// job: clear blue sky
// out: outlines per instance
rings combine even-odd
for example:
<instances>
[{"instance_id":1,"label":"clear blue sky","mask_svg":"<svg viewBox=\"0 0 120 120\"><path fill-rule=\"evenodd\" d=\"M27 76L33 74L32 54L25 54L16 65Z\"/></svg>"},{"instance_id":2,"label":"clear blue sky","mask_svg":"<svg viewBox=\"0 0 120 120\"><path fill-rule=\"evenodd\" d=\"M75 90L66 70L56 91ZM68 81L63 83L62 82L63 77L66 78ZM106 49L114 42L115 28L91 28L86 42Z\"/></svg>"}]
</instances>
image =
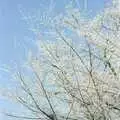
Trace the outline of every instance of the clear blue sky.
<instances>
[{"instance_id":1,"label":"clear blue sky","mask_svg":"<svg viewBox=\"0 0 120 120\"><path fill-rule=\"evenodd\" d=\"M20 13L20 6L27 11L30 12L35 9L40 9L38 10L43 11L43 8L40 7L42 3L46 8L50 1L51 0L0 0L0 68L4 65L10 65L10 66L14 65L14 62L18 63L23 62L28 51L27 50L32 48L31 41L34 41L35 37L28 29L28 28L27 24L23 21L21 16ZM88 0L88 11L92 10L92 14L93 16L98 12L103 9L104 3L106 0ZM7 109L12 110L14 106L14 109L18 110L17 107L8 102L1 97L0 98L0 110L3 109ZM2 71L0 71L0 87L6 87L9 83L9 77ZM52 0L56 2L56 8L55 6L56 11L61 11L62 10L64 6L69 0ZM83 9L83 1L85 0L78 0L78 1L80 4L80 8ZM8 120L8 118L3 116L0 113L0 120ZM112 0L107 0L109 2ZM24 48L26 47L27 49Z\"/></svg>"}]
</instances>

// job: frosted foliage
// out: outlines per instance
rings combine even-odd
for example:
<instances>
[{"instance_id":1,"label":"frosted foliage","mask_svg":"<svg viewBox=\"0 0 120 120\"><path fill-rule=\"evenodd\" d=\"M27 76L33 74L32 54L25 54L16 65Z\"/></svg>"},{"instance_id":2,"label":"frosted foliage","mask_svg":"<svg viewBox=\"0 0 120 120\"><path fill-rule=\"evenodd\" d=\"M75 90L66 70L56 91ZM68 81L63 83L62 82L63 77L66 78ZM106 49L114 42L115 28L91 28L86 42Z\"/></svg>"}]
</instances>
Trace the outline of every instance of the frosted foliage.
<instances>
[{"instance_id":1,"label":"frosted foliage","mask_svg":"<svg viewBox=\"0 0 120 120\"><path fill-rule=\"evenodd\" d=\"M97 16L91 21L84 27L88 28L81 32L82 29L80 29L78 33L87 37L91 44L92 44L98 47L100 50L103 56L105 55L102 53L106 51L106 58L104 59L109 59L111 63L116 69L116 71L119 71L119 61L120 50L119 52L120 46L120 16L120 12L117 7L118 6L112 6L114 7L106 8L101 14ZM116 1L113 2L117 2L117 0Z\"/></svg>"},{"instance_id":2,"label":"frosted foliage","mask_svg":"<svg viewBox=\"0 0 120 120\"><path fill-rule=\"evenodd\" d=\"M88 119L92 119L91 118L89 114L91 113L94 117L96 119L102 118L105 113L105 116L109 118L108 114L112 114L108 104L112 105L116 105L116 103L119 103L119 99L118 101L119 95L119 81L114 75L111 71L107 70L103 70L104 68L103 62L96 58L96 56L92 56L92 66L90 66L90 59L88 48L85 49L88 52L80 52L84 49L82 47L76 48L74 49L77 49L81 54L80 54L82 61L80 59L72 49L71 47L70 49L71 42L69 39L65 38L69 44L69 45L66 45L66 43L60 39L59 39L54 42L38 42L38 46L40 47L39 51L42 51L42 62L40 57L36 59L41 61L39 61L39 65L41 65L42 73L43 76L45 73L44 82L46 79L45 86L47 86L46 90L51 97L50 99L54 101L59 101L54 108L59 114L62 113L67 114L70 108L68 107L72 105L73 103L72 111L71 109L70 117L76 118L87 119L86 117L88 117ZM67 105L67 109L63 110L59 109L59 107L63 104ZM39 75L41 70L37 70L37 62L36 60L36 64L34 67ZM91 47L91 52L96 54L96 50ZM92 76L90 73L90 69L92 69ZM118 117L118 113L114 113L116 117L117 115ZM62 99L62 103L60 102ZM87 109L86 107L87 104ZM104 109L104 113L103 112Z\"/></svg>"}]
</instances>

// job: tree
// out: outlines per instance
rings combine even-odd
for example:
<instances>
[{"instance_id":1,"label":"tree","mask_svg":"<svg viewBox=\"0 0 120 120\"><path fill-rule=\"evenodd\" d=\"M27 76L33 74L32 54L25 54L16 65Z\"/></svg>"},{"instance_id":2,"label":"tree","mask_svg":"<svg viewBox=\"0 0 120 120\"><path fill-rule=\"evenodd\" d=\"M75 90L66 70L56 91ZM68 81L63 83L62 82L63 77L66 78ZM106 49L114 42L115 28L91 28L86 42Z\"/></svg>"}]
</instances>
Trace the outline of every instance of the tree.
<instances>
[{"instance_id":1,"label":"tree","mask_svg":"<svg viewBox=\"0 0 120 120\"><path fill-rule=\"evenodd\" d=\"M26 67L22 68L24 72L20 69L17 73L17 77L20 82L20 90L16 96L16 100L29 110L32 114L33 117L23 116L19 116L12 114L6 114L9 116L26 119L58 120L120 120L119 112L120 114L120 77L120 67L119 63L120 59L119 54L120 43L119 45L120 33L120 16L118 4L118 0L113 0L113 4L104 9L104 11L99 14L92 19L84 19L80 14L79 10L73 7L69 6L66 11L66 13L61 16L55 17L54 21L54 25L51 25L51 27L54 32L54 36L51 37L54 38L54 41L41 40L42 38L37 42L38 48L36 55L31 53L27 62Z\"/></svg>"}]
</instances>

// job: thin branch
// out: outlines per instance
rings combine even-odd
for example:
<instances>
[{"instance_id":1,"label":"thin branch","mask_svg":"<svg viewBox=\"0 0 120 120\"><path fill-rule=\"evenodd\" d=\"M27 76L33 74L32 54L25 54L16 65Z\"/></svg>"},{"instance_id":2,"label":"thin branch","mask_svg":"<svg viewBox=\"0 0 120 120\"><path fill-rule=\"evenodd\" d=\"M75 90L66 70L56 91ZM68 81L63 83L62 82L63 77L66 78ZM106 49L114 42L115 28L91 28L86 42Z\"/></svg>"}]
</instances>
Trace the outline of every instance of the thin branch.
<instances>
[{"instance_id":1,"label":"thin branch","mask_svg":"<svg viewBox=\"0 0 120 120\"><path fill-rule=\"evenodd\" d=\"M33 120L34 119L36 120L39 119L37 120L41 119L42 120L42 118L38 117L37 118L33 117L20 116L15 115L7 113L4 114L7 116L16 118L23 119L29 119Z\"/></svg>"},{"instance_id":2,"label":"thin branch","mask_svg":"<svg viewBox=\"0 0 120 120\"><path fill-rule=\"evenodd\" d=\"M52 119L50 115L49 115L44 111L40 108L32 94L30 90L27 86L22 77L20 73L18 73L20 77L20 79L24 85L25 87L26 88L22 87L25 92L29 95L35 104L36 108L42 113L50 119L53 120L53 117Z\"/></svg>"},{"instance_id":3,"label":"thin branch","mask_svg":"<svg viewBox=\"0 0 120 120\"><path fill-rule=\"evenodd\" d=\"M57 117L52 105L48 96L45 89L43 84L39 76L35 70L33 68L33 71L39 81L41 86L46 98L51 109L54 115L55 119L56 120L57 120ZM31 65L31 67L32 67L32 66Z\"/></svg>"}]
</instances>

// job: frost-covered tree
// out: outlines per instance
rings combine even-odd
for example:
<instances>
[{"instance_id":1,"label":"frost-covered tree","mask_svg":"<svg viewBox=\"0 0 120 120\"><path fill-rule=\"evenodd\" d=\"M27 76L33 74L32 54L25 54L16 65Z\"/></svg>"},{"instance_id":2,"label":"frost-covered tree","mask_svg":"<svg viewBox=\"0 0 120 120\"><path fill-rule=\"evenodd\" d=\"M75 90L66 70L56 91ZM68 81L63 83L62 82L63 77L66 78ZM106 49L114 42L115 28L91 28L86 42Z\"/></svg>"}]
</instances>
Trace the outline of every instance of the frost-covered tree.
<instances>
[{"instance_id":1,"label":"frost-covered tree","mask_svg":"<svg viewBox=\"0 0 120 120\"><path fill-rule=\"evenodd\" d=\"M120 48L120 21L119 0L113 0L112 5L105 8L102 12L91 19L85 19L77 8L70 6L67 7L65 13L54 18L52 23L55 23L49 26L53 34L49 34L48 36L38 36L39 40L37 42L37 50L36 54L30 53L28 57L28 60L25 65L16 75L19 80L20 85L17 92L15 99L31 112L30 116L25 115L21 116L14 114L6 114L16 118L31 119L54 120L120 120L120 54L119 50Z\"/></svg>"}]
</instances>

